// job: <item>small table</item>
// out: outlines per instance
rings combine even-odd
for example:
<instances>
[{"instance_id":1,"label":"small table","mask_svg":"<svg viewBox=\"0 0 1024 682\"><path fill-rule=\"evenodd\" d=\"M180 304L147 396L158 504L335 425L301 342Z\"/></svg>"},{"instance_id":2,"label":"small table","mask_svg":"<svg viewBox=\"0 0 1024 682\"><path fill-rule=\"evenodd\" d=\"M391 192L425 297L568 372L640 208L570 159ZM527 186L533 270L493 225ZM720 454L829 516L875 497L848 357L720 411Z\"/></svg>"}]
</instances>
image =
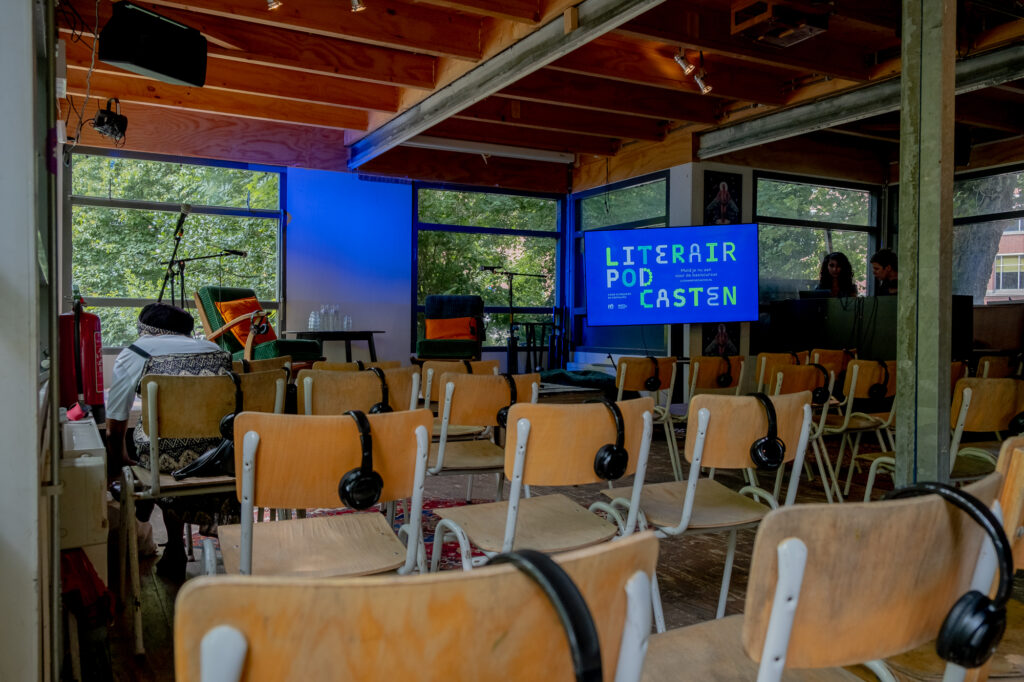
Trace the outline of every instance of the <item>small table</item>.
<instances>
[{"instance_id":1,"label":"small table","mask_svg":"<svg viewBox=\"0 0 1024 682\"><path fill-rule=\"evenodd\" d=\"M367 341L370 355L371 362L377 361L373 335L377 333L386 333L381 330L359 331L325 330L305 330L301 331L285 331L284 335L293 335L299 339L315 339L321 341L345 341L346 362L351 362L352 341Z\"/></svg>"}]
</instances>

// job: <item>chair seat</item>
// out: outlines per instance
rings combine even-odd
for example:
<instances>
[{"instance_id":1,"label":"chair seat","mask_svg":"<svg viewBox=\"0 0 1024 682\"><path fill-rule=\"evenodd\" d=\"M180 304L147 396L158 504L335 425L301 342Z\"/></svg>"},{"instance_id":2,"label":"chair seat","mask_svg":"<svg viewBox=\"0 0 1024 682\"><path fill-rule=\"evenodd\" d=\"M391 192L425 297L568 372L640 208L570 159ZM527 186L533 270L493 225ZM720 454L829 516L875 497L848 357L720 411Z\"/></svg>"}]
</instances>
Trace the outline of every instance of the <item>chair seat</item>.
<instances>
[{"instance_id":1,"label":"chair seat","mask_svg":"<svg viewBox=\"0 0 1024 682\"><path fill-rule=\"evenodd\" d=\"M322 356L322 349L319 341L311 339L276 339L253 347L253 359L257 360L274 358L288 355L292 357L293 362L314 361L319 360ZM241 360L244 354L244 350L232 353L232 360Z\"/></svg>"},{"instance_id":2,"label":"chair seat","mask_svg":"<svg viewBox=\"0 0 1024 682\"><path fill-rule=\"evenodd\" d=\"M951 479L959 481L979 479L991 474L995 469L994 464L990 461L981 457L976 457L960 455L955 460L953 469L951 473Z\"/></svg>"},{"instance_id":3,"label":"chair seat","mask_svg":"<svg viewBox=\"0 0 1024 682\"><path fill-rule=\"evenodd\" d=\"M757 678L758 666L744 651L742 640L743 614L727 617L651 635L642 673L643 682L666 682L684 679L700 680L704 682L734 682L738 680L753 680ZM810 670L786 670L781 678L785 682L823 682L859 680L857 676L841 668Z\"/></svg>"},{"instance_id":4,"label":"chair seat","mask_svg":"<svg viewBox=\"0 0 1024 682\"><path fill-rule=\"evenodd\" d=\"M473 438L483 433L486 429L486 427L467 425L455 425L449 424L448 431L448 439ZM441 420L436 418L435 419L432 429L432 435L435 440L440 437L441 429Z\"/></svg>"},{"instance_id":5,"label":"chair seat","mask_svg":"<svg viewBox=\"0 0 1024 682\"><path fill-rule=\"evenodd\" d=\"M520 499L515 534L514 549L532 549L548 552L566 551L596 544L611 539L618 530L616 525L593 513L560 493ZM508 503L504 501L434 510L438 516L453 521L463 528L474 545L488 552L498 552L502 550L508 507Z\"/></svg>"},{"instance_id":6,"label":"chair seat","mask_svg":"<svg viewBox=\"0 0 1024 682\"><path fill-rule=\"evenodd\" d=\"M709 529L735 527L759 522L771 509L748 497L730 489L715 480L698 479L689 529ZM674 481L643 486L640 503L649 523L663 527L677 526L680 522L686 495L686 481ZM609 498L630 498L632 487L622 487L601 491Z\"/></svg>"},{"instance_id":7,"label":"chair seat","mask_svg":"<svg viewBox=\"0 0 1024 682\"><path fill-rule=\"evenodd\" d=\"M475 340L453 339L422 339L417 342L416 352L419 359L472 359L477 357L481 344Z\"/></svg>"},{"instance_id":8,"label":"chair seat","mask_svg":"<svg viewBox=\"0 0 1024 682\"><path fill-rule=\"evenodd\" d=\"M444 470L485 469L503 468L505 459L504 449L494 444L490 440L470 440L450 441L445 444ZM437 458L437 448L436 444L431 447L429 466L436 466Z\"/></svg>"},{"instance_id":9,"label":"chair seat","mask_svg":"<svg viewBox=\"0 0 1024 682\"><path fill-rule=\"evenodd\" d=\"M232 491L236 489L236 478L232 476L190 477L177 481L169 474L159 473L160 496L172 496L199 489L212 488L209 492ZM132 470L137 480L142 487L150 488L152 479L149 469L137 466L133 466Z\"/></svg>"},{"instance_id":10,"label":"chair seat","mask_svg":"<svg viewBox=\"0 0 1024 682\"><path fill-rule=\"evenodd\" d=\"M849 423L846 429L847 431L870 430L874 430L882 427L888 418L888 413L874 413L870 414L858 413L851 414ZM845 419L843 415L830 414L826 417L825 426L826 432L830 431L834 433L841 430Z\"/></svg>"},{"instance_id":11,"label":"chair seat","mask_svg":"<svg viewBox=\"0 0 1024 682\"><path fill-rule=\"evenodd\" d=\"M381 513L364 512L254 524L252 575L268 575L318 577L367 575L396 569L404 563L406 550ZM242 525L219 525L218 532L225 569L228 574L238 574Z\"/></svg>"},{"instance_id":12,"label":"chair seat","mask_svg":"<svg viewBox=\"0 0 1024 682\"><path fill-rule=\"evenodd\" d=\"M961 456L973 453L983 457L987 455L991 457L993 461L998 459L1003 442L1001 441L984 441L980 442L961 442L959 452Z\"/></svg>"}]
</instances>

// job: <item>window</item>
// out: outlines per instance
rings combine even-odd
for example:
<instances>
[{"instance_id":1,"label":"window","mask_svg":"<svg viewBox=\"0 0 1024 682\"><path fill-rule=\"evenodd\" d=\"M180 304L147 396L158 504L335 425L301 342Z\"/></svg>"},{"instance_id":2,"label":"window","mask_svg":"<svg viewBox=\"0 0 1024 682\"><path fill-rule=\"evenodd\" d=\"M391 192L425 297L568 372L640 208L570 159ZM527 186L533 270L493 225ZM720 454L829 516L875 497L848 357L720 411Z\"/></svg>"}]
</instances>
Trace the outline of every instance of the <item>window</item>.
<instances>
[{"instance_id":1,"label":"window","mask_svg":"<svg viewBox=\"0 0 1024 682\"><path fill-rule=\"evenodd\" d=\"M1021 276L1024 264L1021 253L1011 255L997 255L994 263L993 282L992 290L996 292L1009 290L1014 291L1024 289L1024 281Z\"/></svg>"},{"instance_id":2,"label":"window","mask_svg":"<svg viewBox=\"0 0 1024 682\"><path fill-rule=\"evenodd\" d=\"M423 307L427 294L481 295L485 304L486 347L505 346L509 336L509 295L511 286L514 319L518 322L550 322L557 301L558 243L561 236L560 201L554 197L473 190L456 190L416 186L416 252L414 266L416 289L414 308L416 312L416 340L424 336ZM480 270L484 266L497 266L497 272ZM511 278L499 272L518 273Z\"/></svg>"},{"instance_id":3,"label":"window","mask_svg":"<svg viewBox=\"0 0 1024 682\"><path fill-rule=\"evenodd\" d=\"M1018 219L1013 221L1009 221L1008 225L1003 229L1003 234L1013 234L1024 233L1024 219Z\"/></svg>"},{"instance_id":4,"label":"window","mask_svg":"<svg viewBox=\"0 0 1024 682\"><path fill-rule=\"evenodd\" d=\"M581 230L588 230L614 226L620 228L629 226L640 227L667 226L667 183L663 178L616 189L608 190L586 196L579 201L580 219Z\"/></svg>"},{"instance_id":5,"label":"window","mask_svg":"<svg viewBox=\"0 0 1024 682\"><path fill-rule=\"evenodd\" d=\"M760 298L762 302L786 298L795 298L798 291L814 289L818 285L821 265L826 254L838 251L846 255L853 269L853 281L861 295L868 292L869 257L877 238L878 212L877 192L873 188L824 184L803 179L755 174L755 221L759 223Z\"/></svg>"},{"instance_id":6,"label":"window","mask_svg":"<svg viewBox=\"0 0 1024 682\"><path fill-rule=\"evenodd\" d=\"M104 348L120 348L135 340L137 315L142 306L157 300L174 247L174 232L183 203L192 206L175 259L185 259L185 297L187 301L198 286L210 284L251 288L268 309L279 308L279 237L281 229L280 173L275 171L87 154L73 154L71 172L71 279L101 321ZM227 253L228 249L247 253L245 258ZM163 300L170 300L169 284Z\"/></svg>"}]
</instances>

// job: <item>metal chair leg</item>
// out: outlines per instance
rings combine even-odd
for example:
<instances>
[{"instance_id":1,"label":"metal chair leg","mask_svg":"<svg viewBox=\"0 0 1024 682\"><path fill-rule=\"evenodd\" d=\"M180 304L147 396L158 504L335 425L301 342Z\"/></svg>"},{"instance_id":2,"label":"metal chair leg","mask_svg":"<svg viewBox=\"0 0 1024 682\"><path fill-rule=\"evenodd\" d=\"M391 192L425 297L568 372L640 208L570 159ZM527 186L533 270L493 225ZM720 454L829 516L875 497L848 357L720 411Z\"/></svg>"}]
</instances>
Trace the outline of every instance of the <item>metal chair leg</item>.
<instances>
[{"instance_id":1,"label":"metal chair leg","mask_svg":"<svg viewBox=\"0 0 1024 682\"><path fill-rule=\"evenodd\" d=\"M731 574L734 560L737 538L737 530L732 530L729 534L728 547L717 611L716 619L724 618L728 594L728 590L731 579Z\"/></svg>"}]
</instances>

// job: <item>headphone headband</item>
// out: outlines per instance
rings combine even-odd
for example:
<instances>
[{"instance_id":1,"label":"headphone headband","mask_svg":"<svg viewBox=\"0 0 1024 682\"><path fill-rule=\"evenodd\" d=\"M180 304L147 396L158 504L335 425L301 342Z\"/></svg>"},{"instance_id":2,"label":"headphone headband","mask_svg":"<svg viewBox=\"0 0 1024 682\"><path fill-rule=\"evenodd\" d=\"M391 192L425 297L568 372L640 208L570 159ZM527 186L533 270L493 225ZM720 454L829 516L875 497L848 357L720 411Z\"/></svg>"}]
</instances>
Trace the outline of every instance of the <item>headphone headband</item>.
<instances>
[{"instance_id":1,"label":"headphone headband","mask_svg":"<svg viewBox=\"0 0 1024 682\"><path fill-rule=\"evenodd\" d=\"M757 392L748 394L755 398L763 406L768 424L766 436L767 439L773 440L778 438L777 425L777 414L771 399L764 393Z\"/></svg>"},{"instance_id":2,"label":"headphone headband","mask_svg":"<svg viewBox=\"0 0 1024 682\"><path fill-rule=\"evenodd\" d=\"M360 470L367 473L372 472L372 437L371 428L367 417L362 411L356 410L349 410L345 414L352 417L355 421L359 432L360 444L362 452Z\"/></svg>"},{"instance_id":3,"label":"headphone headband","mask_svg":"<svg viewBox=\"0 0 1024 682\"><path fill-rule=\"evenodd\" d=\"M616 433L615 446L619 448L624 448L624 418L620 408L615 402L602 398L585 401L588 403L601 403L609 410L615 423Z\"/></svg>"},{"instance_id":4,"label":"headphone headband","mask_svg":"<svg viewBox=\"0 0 1024 682\"><path fill-rule=\"evenodd\" d=\"M515 404L518 400L516 383L514 377L511 373L503 373L501 375L505 380L509 387L510 399L509 405Z\"/></svg>"},{"instance_id":5,"label":"headphone headband","mask_svg":"<svg viewBox=\"0 0 1024 682\"><path fill-rule=\"evenodd\" d=\"M243 410L243 394L241 386L241 376L233 371L229 371L228 374L233 380L235 391L235 414L241 413Z\"/></svg>"},{"instance_id":6,"label":"headphone headband","mask_svg":"<svg viewBox=\"0 0 1024 682\"><path fill-rule=\"evenodd\" d=\"M473 369L471 361L467 360L461 360L464 365L468 374L473 374Z\"/></svg>"}]
</instances>

